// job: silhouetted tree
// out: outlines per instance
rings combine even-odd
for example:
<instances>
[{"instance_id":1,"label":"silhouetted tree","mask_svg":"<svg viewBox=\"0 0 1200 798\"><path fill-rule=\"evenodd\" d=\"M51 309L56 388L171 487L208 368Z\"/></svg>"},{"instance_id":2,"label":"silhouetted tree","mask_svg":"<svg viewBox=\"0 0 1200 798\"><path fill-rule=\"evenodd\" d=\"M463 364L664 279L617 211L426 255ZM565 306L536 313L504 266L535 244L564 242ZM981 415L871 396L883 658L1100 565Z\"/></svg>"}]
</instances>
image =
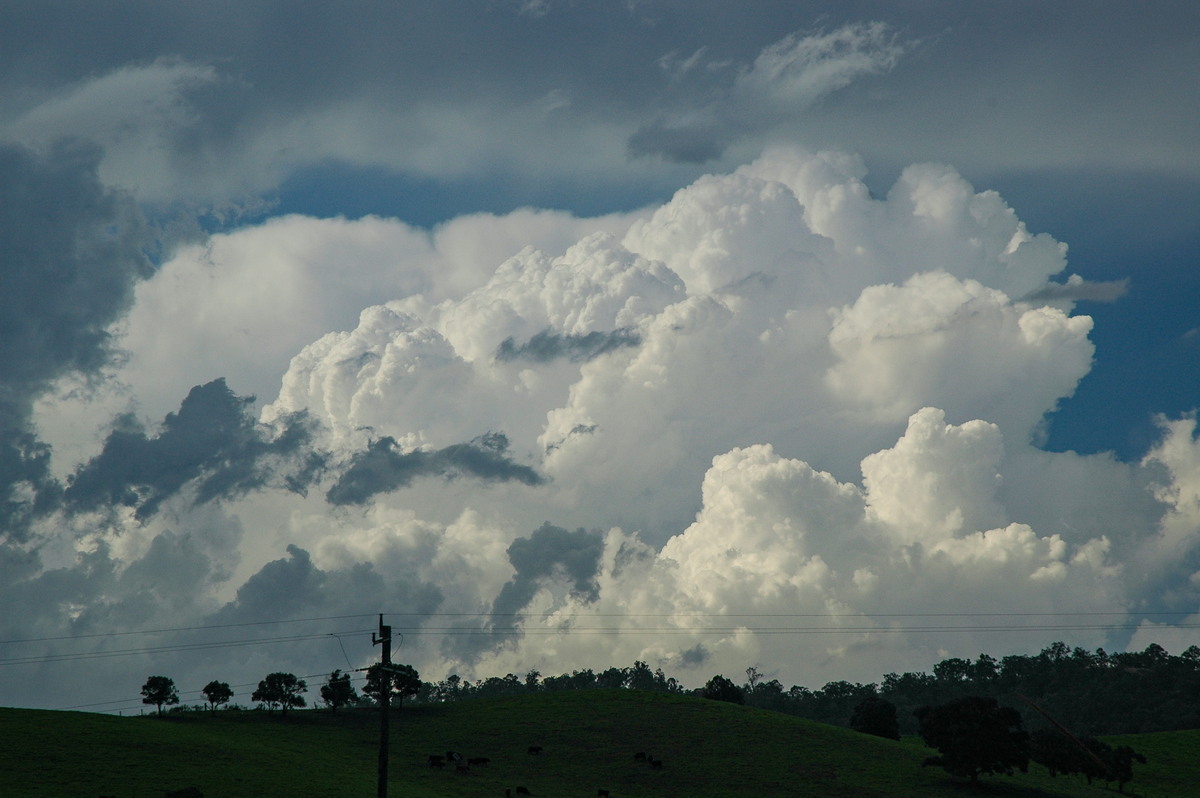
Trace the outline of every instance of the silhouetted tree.
<instances>
[{"instance_id":1,"label":"silhouetted tree","mask_svg":"<svg viewBox=\"0 0 1200 798\"><path fill-rule=\"evenodd\" d=\"M158 714L162 715L162 705L173 705L179 703L179 698L173 680L164 676L150 676L142 688L142 703L156 705Z\"/></svg>"},{"instance_id":2,"label":"silhouetted tree","mask_svg":"<svg viewBox=\"0 0 1200 798\"><path fill-rule=\"evenodd\" d=\"M1017 710L1000 706L995 699L969 695L938 706L927 706L916 710L920 735L927 745L938 750L941 756L928 758L923 764L940 766L953 775L965 776L974 784L981 774L1000 773L1011 774L1014 769L1027 770L1029 745L1028 736L1021 728L1021 718Z\"/></svg>"},{"instance_id":3,"label":"silhouetted tree","mask_svg":"<svg viewBox=\"0 0 1200 798\"><path fill-rule=\"evenodd\" d=\"M627 676L626 670L613 666L596 675L595 680L595 686L599 688L612 689L618 689L626 686Z\"/></svg>"},{"instance_id":4,"label":"silhouetted tree","mask_svg":"<svg viewBox=\"0 0 1200 798\"><path fill-rule=\"evenodd\" d=\"M859 732L896 740L900 740L896 708L890 701L874 696L869 696L858 703L853 710L850 722L851 728Z\"/></svg>"},{"instance_id":5,"label":"silhouetted tree","mask_svg":"<svg viewBox=\"0 0 1200 798\"><path fill-rule=\"evenodd\" d=\"M1133 762L1145 764L1147 760L1144 756L1128 746L1120 746L1114 749L1109 747L1101 756L1107 767L1107 773L1104 778L1106 783L1114 781L1118 782L1118 791L1123 793L1125 784L1133 780Z\"/></svg>"},{"instance_id":6,"label":"silhouetted tree","mask_svg":"<svg viewBox=\"0 0 1200 798\"><path fill-rule=\"evenodd\" d=\"M207 684L202 691L208 702L214 715L217 706L228 702L234 694L227 683L214 680Z\"/></svg>"},{"instance_id":7,"label":"silhouetted tree","mask_svg":"<svg viewBox=\"0 0 1200 798\"><path fill-rule=\"evenodd\" d=\"M1080 748L1079 744L1060 731L1049 728L1041 728L1031 732L1029 740L1029 752L1031 761L1046 767L1051 777L1055 777L1059 774L1070 775L1083 772L1082 759L1087 756Z\"/></svg>"},{"instance_id":8,"label":"silhouetted tree","mask_svg":"<svg viewBox=\"0 0 1200 798\"><path fill-rule=\"evenodd\" d=\"M742 689L722 675L716 675L708 681L702 691L702 697L710 699L739 704L744 704L744 695Z\"/></svg>"},{"instance_id":9,"label":"silhouetted tree","mask_svg":"<svg viewBox=\"0 0 1200 798\"><path fill-rule=\"evenodd\" d=\"M411 665L397 664L392 664L390 674L389 705L402 706L404 697L417 695L421 687L421 681L418 673ZM378 703L383 700L382 693L385 680L385 674L380 663L376 663L368 668L366 682L363 688L364 694L372 698ZM513 681L520 684L514 675Z\"/></svg>"},{"instance_id":10,"label":"silhouetted tree","mask_svg":"<svg viewBox=\"0 0 1200 798\"><path fill-rule=\"evenodd\" d=\"M350 675L342 673L339 668L331 673L326 682L320 689L321 700L334 712L341 706L357 702L358 696L350 681Z\"/></svg>"},{"instance_id":11,"label":"silhouetted tree","mask_svg":"<svg viewBox=\"0 0 1200 798\"><path fill-rule=\"evenodd\" d=\"M251 696L251 700L267 704L271 708L279 705L282 709L282 713L285 717L288 707L304 707L307 703L301 694L307 690L306 682L289 673L282 672L270 673L264 680L259 682L258 687Z\"/></svg>"}]
</instances>

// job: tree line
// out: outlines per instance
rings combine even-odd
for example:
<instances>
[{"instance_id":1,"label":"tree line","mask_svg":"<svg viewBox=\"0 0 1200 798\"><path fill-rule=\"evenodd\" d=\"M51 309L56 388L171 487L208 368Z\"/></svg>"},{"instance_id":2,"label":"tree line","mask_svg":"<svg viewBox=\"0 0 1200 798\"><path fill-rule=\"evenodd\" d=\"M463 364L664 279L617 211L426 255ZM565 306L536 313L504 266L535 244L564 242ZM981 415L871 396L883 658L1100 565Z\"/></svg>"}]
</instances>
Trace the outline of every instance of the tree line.
<instances>
[{"instance_id":1,"label":"tree line","mask_svg":"<svg viewBox=\"0 0 1200 798\"><path fill-rule=\"evenodd\" d=\"M1036 654L943 659L928 672L887 673L879 683L828 682L818 690L796 685L786 687L776 679L769 679L756 667L746 668L746 680L738 685L721 674L717 684L689 690L673 677L638 660L632 667L579 670L547 677L534 670L519 676L511 673L472 681L453 674L437 682L424 682L410 665L398 665L391 681L394 703L408 699L418 703L436 703L524 693L590 689L630 689L703 695L719 686L728 697L736 692L741 703L849 728L855 708L870 696L885 699L897 708L900 733L917 734L916 709L970 696L994 698L1015 709L1026 723L1041 723L1038 713L1015 696L1025 696L1063 724L1083 735L1105 735L1200 728L1200 647L1194 645L1175 657L1156 643L1139 652L1106 653L1101 647L1093 651L1056 642ZM349 675L336 670L340 681L332 686L328 680L320 688L324 705L335 708L376 699L381 681L377 665L368 670L362 698L349 685ZM302 692L273 674L260 683L250 700L270 708L304 707ZM204 694L213 708L231 700L218 681L204 687ZM161 707L179 702L177 697L144 701ZM153 677L146 683L153 695L165 695L152 683L165 677Z\"/></svg>"},{"instance_id":2,"label":"tree line","mask_svg":"<svg viewBox=\"0 0 1200 798\"><path fill-rule=\"evenodd\" d=\"M386 690L391 706L400 706L405 697L417 695L421 683L418 672L409 665L391 666L386 674L378 663L366 669L366 678L361 697L351 682L351 675L338 669L333 671L319 689L321 703L333 712L342 707L366 704L378 704ZM279 709L284 716L289 708L305 708L308 702L303 694L308 690L307 682L288 672L273 672L260 681L249 700L270 711ZM173 680L165 676L155 675L149 677L141 689L142 703L156 706L158 715L162 715L164 705L170 707L180 704L178 691ZM215 713L218 708L229 703L234 695L228 683L215 680L208 683L201 691L205 698L204 709Z\"/></svg>"}]
</instances>

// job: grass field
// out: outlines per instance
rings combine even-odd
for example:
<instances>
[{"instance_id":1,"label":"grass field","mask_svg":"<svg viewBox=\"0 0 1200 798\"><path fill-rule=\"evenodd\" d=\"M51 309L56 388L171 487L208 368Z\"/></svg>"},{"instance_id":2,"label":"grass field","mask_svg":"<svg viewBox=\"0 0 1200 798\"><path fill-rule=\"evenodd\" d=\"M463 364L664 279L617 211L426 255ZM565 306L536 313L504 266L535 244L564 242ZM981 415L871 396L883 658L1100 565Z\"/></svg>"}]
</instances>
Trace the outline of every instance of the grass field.
<instances>
[{"instance_id":1,"label":"grass field","mask_svg":"<svg viewBox=\"0 0 1200 798\"><path fill-rule=\"evenodd\" d=\"M1050 778L1036 765L1028 775L990 778L977 790L937 769L918 766L930 752L917 740L889 741L788 716L689 697L629 691L581 691L406 708L393 716L389 790L391 798L500 798L506 789L524 785L535 798L592 798L603 788L614 798L762 798L766 796L1063 796L1116 796L1101 783L1089 787L1078 778ZM0 797L160 798L165 791L196 785L207 798L375 797L379 717L372 711L293 711L285 718L256 711L187 712L158 717L123 718L83 713L0 709ZM1150 797L1200 795L1200 731L1116 737L1110 741L1131 745L1149 758L1125 793ZM428 767L427 756L451 750L492 761L464 772ZM635 751L645 751L664 761L661 770L633 760ZM534 745L544 748L539 756L526 753Z\"/></svg>"}]
</instances>

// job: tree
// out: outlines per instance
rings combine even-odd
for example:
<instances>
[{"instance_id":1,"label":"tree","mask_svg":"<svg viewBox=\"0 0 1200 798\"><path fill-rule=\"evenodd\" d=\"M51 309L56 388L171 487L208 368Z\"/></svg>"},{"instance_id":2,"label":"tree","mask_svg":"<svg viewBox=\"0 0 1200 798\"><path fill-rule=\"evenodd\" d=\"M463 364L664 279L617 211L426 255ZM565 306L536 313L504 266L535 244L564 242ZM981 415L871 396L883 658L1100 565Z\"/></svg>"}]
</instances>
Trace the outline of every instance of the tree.
<instances>
[{"instance_id":1,"label":"tree","mask_svg":"<svg viewBox=\"0 0 1200 798\"><path fill-rule=\"evenodd\" d=\"M226 683L214 680L207 684L202 691L206 698L214 715L217 706L228 702L231 698L233 693L229 685Z\"/></svg>"},{"instance_id":2,"label":"tree","mask_svg":"<svg viewBox=\"0 0 1200 798\"><path fill-rule=\"evenodd\" d=\"M179 698L173 680L164 676L149 676L141 691L143 697L142 703L156 705L158 714L162 715L162 705L173 705L179 703Z\"/></svg>"},{"instance_id":3,"label":"tree","mask_svg":"<svg viewBox=\"0 0 1200 798\"><path fill-rule=\"evenodd\" d=\"M851 728L859 732L895 740L900 740L896 709L895 705L885 699L874 696L868 696L858 703L854 708L850 721Z\"/></svg>"},{"instance_id":4,"label":"tree","mask_svg":"<svg viewBox=\"0 0 1200 798\"><path fill-rule=\"evenodd\" d=\"M269 674L264 680L259 682L258 687L251 696L251 700L267 704L269 708L280 706L285 717L288 707L302 707L306 705L305 699L299 694L307 690L307 686L304 680L300 680L292 673L277 672Z\"/></svg>"},{"instance_id":5,"label":"tree","mask_svg":"<svg viewBox=\"0 0 1200 798\"><path fill-rule=\"evenodd\" d=\"M1125 784L1133 780L1133 762L1145 764L1147 759L1129 746L1120 746L1114 749L1105 745L1107 749L1100 755L1107 767L1107 772L1104 778L1106 782L1116 781L1118 785L1118 791L1123 793Z\"/></svg>"},{"instance_id":6,"label":"tree","mask_svg":"<svg viewBox=\"0 0 1200 798\"><path fill-rule=\"evenodd\" d=\"M981 774L1001 773L1010 774L1017 768L1026 773L1029 757L1028 735L1021 729L1021 717L1015 709L999 706L996 699L968 696L937 706L926 706L916 710L920 735L927 745L938 750L941 756L928 758L923 764L940 766L953 775L965 776L974 784Z\"/></svg>"},{"instance_id":7,"label":"tree","mask_svg":"<svg viewBox=\"0 0 1200 798\"><path fill-rule=\"evenodd\" d=\"M342 673L339 668L331 673L326 682L320 689L321 700L335 712L338 707L357 702L358 698L356 691L350 682L350 675Z\"/></svg>"},{"instance_id":8,"label":"tree","mask_svg":"<svg viewBox=\"0 0 1200 798\"><path fill-rule=\"evenodd\" d=\"M716 675L708 681L702 691L702 697L710 699L738 704L744 704L744 695L742 689L722 675Z\"/></svg>"},{"instance_id":9,"label":"tree","mask_svg":"<svg viewBox=\"0 0 1200 798\"><path fill-rule=\"evenodd\" d=\"M411 665L395 664L391 665L387 674L383 671L383 666L380 662L368 667L366 683L362 691L378 703L382 701L383 686L386 676L390 675L389 705L402 706L403 697L416 695L420 691L421 683L418 672ZM515 675L512 680L518 684Z\"/></svg>"}]
</instances>

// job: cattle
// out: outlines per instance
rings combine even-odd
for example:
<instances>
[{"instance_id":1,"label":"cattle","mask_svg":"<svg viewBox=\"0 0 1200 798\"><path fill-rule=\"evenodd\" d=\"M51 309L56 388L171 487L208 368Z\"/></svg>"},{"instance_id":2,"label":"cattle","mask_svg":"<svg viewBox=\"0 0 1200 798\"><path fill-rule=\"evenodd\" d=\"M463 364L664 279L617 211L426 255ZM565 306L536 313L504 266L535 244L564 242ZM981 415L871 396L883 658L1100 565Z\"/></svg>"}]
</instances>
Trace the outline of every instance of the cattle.
<instances>
[{"instance_id":1,"label":"cattle","mask_svg":"<svg viewBox=\"0 0 1200 798\"><path fill-rule=\"evenodd\" d=\"M657 759L649 758L648 761L651 769L663 769L663 763L661 759Z\"/></svg>"},{"instance_id":2,"label":"cattle","mask_svg":"<svg viewBox=\"0 0 1200 798\"><path fill-rule=\"evenodd\" d=\"M598 789L597 794L597 798L610 798L610 792L606 789Z\"/></svg>"},{"instance_id":3,"label":"cattle","mask_svg":"<svg viewBox=\"0 0 1200 798\"><path fill-rule=\"evenodd\" d=\"M467 760L467 764L473 766L487 766L490 762L490 758L486 757L474 757Z\"/></svg>"},{"instance_id":4,"label":"cattle","mask_svg":"<svg viewBox=\"0 0 1200 798\"><path fill-rule=\"evenodd\" d=\"M542 753L543 749L541 746L528 746L527 753L531 755L538 755Z\"/></svg>"},{"instance_id":5,"label":"cattle","mask_svg":"<svg viewBox=\"0 0 1200 798\"><path fill-rule=\"evenodd\" d=\"M517 786L515 789L515 794L518 796L529 796L533 794L525 787L523 786Z\"/></svg>"}]
</instances>

